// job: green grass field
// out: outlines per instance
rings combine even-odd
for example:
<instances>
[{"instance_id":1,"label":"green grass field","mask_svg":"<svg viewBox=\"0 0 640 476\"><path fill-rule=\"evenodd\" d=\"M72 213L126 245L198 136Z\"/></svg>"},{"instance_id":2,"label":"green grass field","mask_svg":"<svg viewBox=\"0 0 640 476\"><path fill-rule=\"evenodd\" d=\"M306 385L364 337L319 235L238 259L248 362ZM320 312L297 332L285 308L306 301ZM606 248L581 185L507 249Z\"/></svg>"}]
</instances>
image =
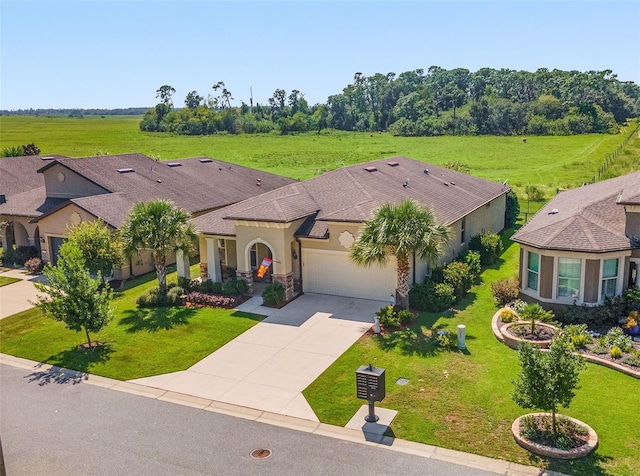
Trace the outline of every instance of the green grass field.
<instances>
[{"instance_id":1,"label":"green grass field","mask_svg":"<svg viewBox=\"0 0 640 476\"><path fill-rule=\"evenodd\" d=\"M179 136L159 133L142 133L138 127L141 116L88 116L81 118L55 117L0 116L0 148L34 142L46 154L59 154L78 157L107 153L139 152L165 160L203 155L284 175L297 179L305 179L342 166L397 155L403 155L434 164L458 161L468 164L472 174L492 180L508 181L517 190L529 184L534 184L544 189L547 195L555 192L556 188L571 188L591 179L597 172L606 157L622 142L635 124L616 135L586 135L563 137L528 137L525 143L521 137L449 137L394 137L389 133L378 134L325 131L319 135L313 133L291 136L281 136L276 134L252 135ZM640 141L635 134L626 155L622 154L616 162L617 174L640 168Z\"/></svg>"},{"instance_id":2,"label":"green grass field","mask_svg":"<svg viewBox=\"0 0 640 476\"><path fill-rule=\"evenodd\" d=\"M0 276L0 287L4 286L20 281L20 279L11 277L4 276Z\"/></svg>"},{"instance_id":3,"label":"green grass field","mask_svg":"<svg viewBox=\"0 0 640 476\"><path fill-rule=\"evenodd\" d=\"M440 314L423 313L411 328L381 336L364 336L346 352L302 393L322 422L344 426L364 402L355 397L355 370L361 365L372 364L386 369L386 397L379 407L399 410L390 428L395 437L517 462L577 475L636 475L640 464L640 435L637 416L640 381L616 371L592 364L581 374L581 386L570 408L561 412L586 422L596 430L600 439L599 447L592 455L573 462L550 461L536 457L516 444L510 430L513 420L529 411L520 408L511 399L512 383L519 371L518 354L498 341L492 333L490 321L497 308L490 291L490 283L498 279L517 275L518 246L505 238L508 245L500 263L482 273L482 280L454 310ZM466 324L468 352L441 350L427 337L432 330L447 329L455 334L457 324ZM395 383L401 377L409 379L409 385L401 386Z\"/></svg>"},{"instance_id":4,"label":"green grass field","mask_svg":"<svg viewBox=\"0 0 640 476\"><path fill-rule=\"evenodd\" d=\"M76 346L86 342L84 331L77 333L66 328L63 323L44 317L37 307L0 320L0 352L102 376L125 380L184 370L219 348L262 320L263 316L222 309L178 307L174 308L140 309L136 308L136 300L138 296L157 284L155 272L128 282L125 290L116 294L112 304L115 318L99 332L91 335L92 339L106 343L104 347L90 351L78 350ZM174 272L167 278L172 281L177 280Z\"/></svg>"}]
</instances>

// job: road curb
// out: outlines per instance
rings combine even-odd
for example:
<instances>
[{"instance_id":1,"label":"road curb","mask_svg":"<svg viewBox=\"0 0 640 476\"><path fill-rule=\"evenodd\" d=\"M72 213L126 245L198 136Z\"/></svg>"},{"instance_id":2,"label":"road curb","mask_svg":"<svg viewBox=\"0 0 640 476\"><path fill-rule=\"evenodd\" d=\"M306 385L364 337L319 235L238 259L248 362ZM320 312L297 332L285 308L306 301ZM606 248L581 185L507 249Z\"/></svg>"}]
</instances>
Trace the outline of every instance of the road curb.
<instances>
[{"instance_id":1,"label":"road curb","mask_svg":"<svg viewBox=\"0 0 640 476\"><path fill-rule=\"evenodd\" d=\"M562 474L533 467L435 446L380 435L366 434L361 431L268 412L160 389L72 370L0 353L0 363L11 366L40 373L49 372L60 373L77 383L93 385L170 403L232 416L290 429L367 445L422 457L512 476L537 476L546 475L553 476Z\"/></svg>"}]
</instances>

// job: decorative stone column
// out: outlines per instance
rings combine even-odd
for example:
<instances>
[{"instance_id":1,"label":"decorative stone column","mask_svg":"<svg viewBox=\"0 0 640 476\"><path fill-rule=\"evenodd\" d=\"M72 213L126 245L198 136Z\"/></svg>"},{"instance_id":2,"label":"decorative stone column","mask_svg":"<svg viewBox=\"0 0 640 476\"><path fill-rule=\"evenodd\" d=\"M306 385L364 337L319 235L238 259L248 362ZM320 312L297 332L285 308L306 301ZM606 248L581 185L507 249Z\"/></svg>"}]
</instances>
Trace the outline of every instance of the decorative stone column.
<instances>
[{"instance_id":1,"label":"decorative stone column","mask_svg":"<svg viewBox=\"0 0 640 476\"><path fill-rule=\"evenodd\" d=\"M237 279L242 279L246 281L248 289L247 293L249 294L247 295L253 296L254 291L253 290L253 275L252 271L244 271L236 270L236 275Z\"/></svg>"},{"instance_id":2,"label":"decorative stone column","mask_svg":"<svg viewBox=\"0 0 640 476\"><path fill-rule=\"evenodd\" d=\"M208 279L208 267L207 263L200 262L200 277L204 280Z\"/></svg>"},{"instance_id":3,"label":"decorative stone column","mask_svg":"<svg viewBox=\"0 0 640 476\"><path fill-rule=\"evenodd\" d=\"M285 300L287 301L291 300L295 296L294 291L294 285L293 272L283 275L278 275L274 274L272 277L273 282L277 282L284 286L285 290Z\"/></svg>"}]
</instances>

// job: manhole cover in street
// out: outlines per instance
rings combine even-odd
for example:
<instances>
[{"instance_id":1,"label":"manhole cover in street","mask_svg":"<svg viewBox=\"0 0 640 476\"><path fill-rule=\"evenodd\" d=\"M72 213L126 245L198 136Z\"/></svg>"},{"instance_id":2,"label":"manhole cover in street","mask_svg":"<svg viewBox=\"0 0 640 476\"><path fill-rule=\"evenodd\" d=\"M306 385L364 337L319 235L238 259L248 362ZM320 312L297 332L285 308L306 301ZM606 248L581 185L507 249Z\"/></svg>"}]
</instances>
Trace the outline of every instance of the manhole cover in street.
<instances>
[{"instance_id":1,"label":"manhole cover in street","mask_svg":"<svg viewBox=\"0 0 640 476\"><path fill-rule=\"evenodd\" d=\"M256 449L251 452L251 457L255 459L265 459L270 457L272 453L272 451L268 449Z\"/></svg>"},{"instance_id":2,"label":"manhole cover in street","mask_svg":"<svg viewBox=\"0 0 640 476\"><path fill-rule=\"evenodd\" d=\"M396 380L396 384L403 386L408 384L410 382L409 379L405 378L399 378Z\"/></svg>"}]
</instances>

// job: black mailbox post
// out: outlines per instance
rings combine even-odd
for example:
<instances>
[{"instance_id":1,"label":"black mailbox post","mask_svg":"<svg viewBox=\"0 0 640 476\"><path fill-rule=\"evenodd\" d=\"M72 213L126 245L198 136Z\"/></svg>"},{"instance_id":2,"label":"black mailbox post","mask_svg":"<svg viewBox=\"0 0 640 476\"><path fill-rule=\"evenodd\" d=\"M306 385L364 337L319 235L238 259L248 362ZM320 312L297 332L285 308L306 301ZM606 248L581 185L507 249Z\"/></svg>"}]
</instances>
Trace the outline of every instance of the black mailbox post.
<instances>
[{"instance_id":1,"label":"black mailbox post","mask_svg":"<svg viewBox=\"0 0 640 476\"><path fill-rule=\"evenodd\" d=\"M369 414L365 417L365 421L370 422L375 422L379 419L374 412L374 402L383 400L385 396L385 369L377 368L370 364L367 366L363 365L357 369L356 374L357 398L368 400L369 408Z\"/></svg>"}]
</instances>

